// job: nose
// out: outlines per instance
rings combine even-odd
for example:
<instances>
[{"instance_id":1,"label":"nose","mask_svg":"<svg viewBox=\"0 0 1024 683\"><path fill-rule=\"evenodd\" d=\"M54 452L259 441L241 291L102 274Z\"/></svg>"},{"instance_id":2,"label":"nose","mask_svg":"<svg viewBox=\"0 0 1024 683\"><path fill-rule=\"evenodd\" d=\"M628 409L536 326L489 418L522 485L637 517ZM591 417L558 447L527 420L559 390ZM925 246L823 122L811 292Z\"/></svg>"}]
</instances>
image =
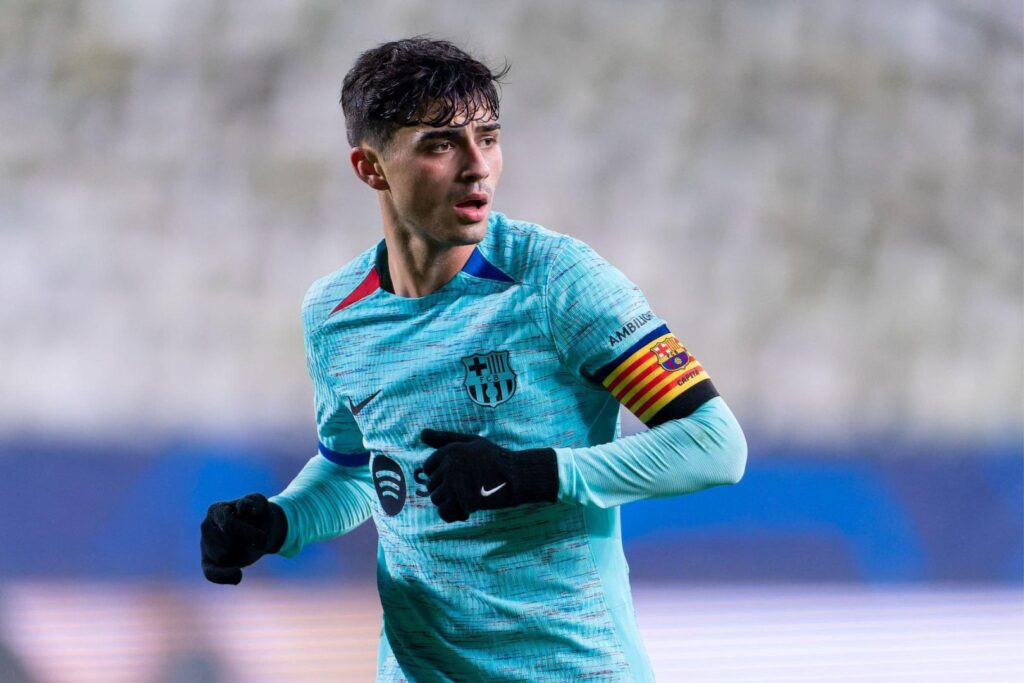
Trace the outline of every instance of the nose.
<instances>
[{"instance_id":1,"label":"nose","mask_svg":"<svg viewBox=\"0 0 1024 683\"><path fill-rule=\"evenodd\" d=\"M487 178L490 174L490 167L484 155L483 149L475 141L470 140L466 148L463 168L461 174L462 179L469 182L476 182Z\"/></svg>"}]
</instances>

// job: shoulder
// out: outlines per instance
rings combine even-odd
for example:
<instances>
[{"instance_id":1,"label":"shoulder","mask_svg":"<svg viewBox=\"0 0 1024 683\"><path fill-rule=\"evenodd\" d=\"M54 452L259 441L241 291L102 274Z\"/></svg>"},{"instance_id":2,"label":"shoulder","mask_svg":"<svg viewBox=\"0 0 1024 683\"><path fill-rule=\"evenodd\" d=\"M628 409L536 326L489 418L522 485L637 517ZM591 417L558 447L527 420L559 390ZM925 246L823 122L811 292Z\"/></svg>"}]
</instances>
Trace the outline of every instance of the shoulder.
<instances>
[{"instance_id":1,"label":"shoulder","mask_svg":"<svg viewBox=\"0 0 1024 683\"><path fill-rule=\"evenodd\" d=\"M330 316L331 312L341 301L364 281L374 265L377 246L375 244L337 270L315 281L306 292L302 307L304 324L307 332L315 328Z\"/></svg>"},{"instance_id":2,"label":"shoulder","mask_svg":"<svg viewBox=\"0 0 1024 683\"><path fill-rule=\"evenodd\" d=\"M519 283L544 286L552 276L568 264L597 257L596 253L582 241L531 222L512 219L498 212L492 212L488 233L478 248L490 263Z\"/></svg>"}]
</instances>

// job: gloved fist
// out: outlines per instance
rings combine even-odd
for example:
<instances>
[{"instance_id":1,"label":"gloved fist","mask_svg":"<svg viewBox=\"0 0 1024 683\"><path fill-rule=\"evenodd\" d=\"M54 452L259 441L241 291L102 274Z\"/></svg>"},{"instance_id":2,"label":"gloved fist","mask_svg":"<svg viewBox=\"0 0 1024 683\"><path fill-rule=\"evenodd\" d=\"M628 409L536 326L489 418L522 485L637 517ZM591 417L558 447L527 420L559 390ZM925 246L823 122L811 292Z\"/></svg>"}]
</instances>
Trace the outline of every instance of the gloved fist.
<instances>
[{"instance_id":1,"label":"gloved fist","mask_svg":"<svg viewBox=\"0 0 1024 683\"><path fill-rule=\"evenodd\" d=\"M221 584L238 584L242 578L241 568L252 564L265 554L278 552L285 539L287 531L287 520L281 507L268 501L261 493L253 493L235 500L215 503L209 507L206 517L201 525L201 548L203 573L210 582Z\"/></svg>"},{"instance_id":2,"label":"gloved fist","mask_svg":"<svg viewBox=\"0 0 1024 683\"><path fill-rule=\"evenodd\" d=\"M445 522L466 521L472 512L512 507L527 503L553 502L557 499L558 487L557 464L554 450L549 448L514 451L502 447L480 436L426 429L421 432L421 440L427 445L436 449L423 464L430 499L438 508L441 517Z\"/></svg>"}]
</instances>

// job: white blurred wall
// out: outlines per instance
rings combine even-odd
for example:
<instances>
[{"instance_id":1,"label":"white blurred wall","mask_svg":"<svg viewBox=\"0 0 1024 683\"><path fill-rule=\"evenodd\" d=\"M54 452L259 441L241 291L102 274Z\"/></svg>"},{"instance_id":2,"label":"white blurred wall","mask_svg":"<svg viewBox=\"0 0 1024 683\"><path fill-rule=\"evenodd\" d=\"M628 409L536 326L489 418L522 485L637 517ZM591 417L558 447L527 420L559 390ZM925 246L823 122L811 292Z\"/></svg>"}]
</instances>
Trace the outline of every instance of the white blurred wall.
<instances>
[{"instance_id":1,"label":"white blurred wall","mask_svg":"<svg viewBox=\"0 0 1024 683\"><path fill-rule=\"evenodd\" d=\"M422 33L452 39L494 63L513 63L502 101L505 172L495 207L513 217L531 220L588 241L635 280L705 366L750 432L808 443L872 432L970 440L1019 431L1022 422L1024 97L1024 9L1016 1L622 2L583 0L552 2L375 2L133 0L51 1L3 0L0 14L0 431L89 436L143 431L215 433L311 427L311 397L303 359L299 307L306 287L380 238L375 198L350 172L337 88L356 54L382 41Z\"/></svg>"}]
</instances>

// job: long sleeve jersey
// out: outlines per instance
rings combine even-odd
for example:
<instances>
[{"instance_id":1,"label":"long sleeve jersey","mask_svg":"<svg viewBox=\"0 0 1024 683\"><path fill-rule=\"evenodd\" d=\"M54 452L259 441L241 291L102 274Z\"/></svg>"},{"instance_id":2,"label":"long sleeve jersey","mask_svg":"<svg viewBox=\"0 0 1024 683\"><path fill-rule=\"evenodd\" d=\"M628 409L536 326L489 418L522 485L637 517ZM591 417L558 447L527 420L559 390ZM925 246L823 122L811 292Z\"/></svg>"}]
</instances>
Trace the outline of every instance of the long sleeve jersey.
<instances>
[{"instance_id":1,"label":"long sleeve jersey","mask_svg":"<svg viewBox=\"0 0 1024 683\"><path fill-rule=\"evenodd\" d=\"M305 544L341 535L372 516L378 530L378 584L384 615L378 666L378 681L551 681L574 680L641 681L654 679L635 624L616 506L633 500L686 493L739 480L747 453L742 433L702 366L650 307L636 285L580 241L492 212L487 234L458 275L438 290L422 298L397 297L380 285L388 276L384 241L311 287L303 306L308 365L314 386L319 450L285 491L271 499L284 508L290 526L281 554L294 556ZM432 452L418 437L423 427L482 435L510 449L555 447L559 478L558 502L474 513L467 522L444 523L428 498L421 464ZM621 403L653 429L619 441Z\"/></svg>"}]
</instances>

